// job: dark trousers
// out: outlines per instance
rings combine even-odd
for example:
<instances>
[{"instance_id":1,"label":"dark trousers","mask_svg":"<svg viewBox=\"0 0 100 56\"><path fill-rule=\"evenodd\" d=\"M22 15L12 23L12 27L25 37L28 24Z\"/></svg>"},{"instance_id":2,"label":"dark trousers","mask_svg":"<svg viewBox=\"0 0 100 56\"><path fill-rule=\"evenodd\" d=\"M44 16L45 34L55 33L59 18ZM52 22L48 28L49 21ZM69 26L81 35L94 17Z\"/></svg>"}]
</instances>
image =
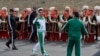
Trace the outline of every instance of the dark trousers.
<instances>
[{"instance_id":1,"label":"dark trousers","mask_svg":"<svg viewBox=\"0 0 100 56\"><path fill-rule=\"evenodd\" d=\"M91 32L95 32L96 38L97 41L98 39L98 26L96 25L97 26L91 25Z\"/></svg>"},{"instance_id":2,"label":"dark trousers","mask_svg":"<svg viewBox=\"0 0 100 56\"><path fill-rule=\"evenodd\" d=\"M7 43L8 44L12 44L12 48L13 48L17 47L15 45L15 40L17 36L16 35L17 32L14 30L9 32L10 34L10 38Z\"/></svg>"},{"instance_id":3,"label":"dark trousers","mask_svg":"<svg viewBox=\"0 0 100 56\"><path fill-rule=\"evenodd\" d=\"M82 32L82 40L86 39L85 38L85 36ZM88 30L88 26L85 26L87 30Z\"/></svg>"},{"instance_id":4,"label":"dark trousers","mask_svg":"<svg viewBox=\"0 0 100 56\"><path fill-rule=\"evenodd\" d=\"M37 31L35 27L33 26L35 25L31 25L31 32L29 36L29 40L32 42L35 42L37 37Z\"/></svg>"},{"instance_id":5,"label":"dark trousers","mask_svg":"<svg viewBox=\"0 0 100 56\"><path fill-rule=\"evenodd\" d=\"M95 26L96 34L96 40L98 40L98 26Z\"/></svg>"}]
</instances>

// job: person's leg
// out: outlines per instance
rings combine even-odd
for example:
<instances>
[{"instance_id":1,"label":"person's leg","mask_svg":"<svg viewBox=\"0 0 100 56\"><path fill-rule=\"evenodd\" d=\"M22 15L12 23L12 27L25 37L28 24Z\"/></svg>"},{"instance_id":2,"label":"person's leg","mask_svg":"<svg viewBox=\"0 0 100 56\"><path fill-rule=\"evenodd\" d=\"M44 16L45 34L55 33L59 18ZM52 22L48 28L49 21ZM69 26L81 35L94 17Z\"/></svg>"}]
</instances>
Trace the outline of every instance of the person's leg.
<instances>
[{"instance_id":1,"label":"person's leg","mask_svg":"<svg viewBox=\"0 0 100 56\"><path fill-rule=\"evenodd\" d=\"M33 24L32 29L33 27L33 32L30 40L33 42L35 42L37 37L37 30L35 26Z\"/></svg>"},{"instance_id":2,"label":"person's leg","mask_svg":"<svg viewBox=\"0 0 100 56\"><path fill-rule=\"evenodd\" d=\"M96 35L96 39L94 40L98 40L98 26L95 26Z\"/></svg>"},{"instance_id":3,"label":"person's leg","mask_svg":"<svg viewBox=\"0 0 100 56\"><path fill-rule=\"evenodd\" d=\"M12 43L11 41L12 45L12 49L14 50L18 50L17 49L15 45L16 33L17 35L16 31L12 31L12 35L11 33L12 37Z\"/></svg>"},{"instance_id":4,"label":"person's leg","mask_svg":"<svg viewBox=\"0 0 100 56\"><path fill-rule=\"evenodd\" d=\"M32 35L31 41L36 42L37 40L37 34L36 33L38 32L34 31Z\"/></svg>"},{"instance_id":5,"label":"person's leg","mask_svg":"<svg viewBox=\"0 0 100 56\"><path fill-rule=\"evenodd\" d=\"M72 52L74 44L74 40L68 40L67 52L67 56L71 56L72 54Z\"/></svg>"},{"instance_id":6,"label":"person's leg","mask_svg":"<svg viewBox=\"0 0 100 56\"><path fill-rule=\"evenodd\" d=\"M8 41L7 43L6 41L6 45L9 49L10 47L11 41L11 37Z\"/></svg>"},{"instance_id":7,"label":"person's leg","mask_svg":"<svg viewBox=\"0 0 100 56\"><path fill-rule=\"evenodd\" d=\"M45 49L44 46L44 41L46 32L42 32L43 36L43 52L44 52L43 56L48 56L48 54Z\"/></svg>"},{"instance_id":8,"label":"person's leg","mask_svg":"<svg viewBox=\"0 0 100 56\"><path fill-rule=\"evenodd\" d=\"M43 40L44 36L43 38L43 32L38 32L38 38L40 45L41 53L44 54L44 38Z\"/></svg>"},{"instance_id":9,"label":"person's leg","mask_svg":"<svg viewBox=\"0 0 100 56\"><path fill-rule=\"evenodd\" d=\"M11 38L10 38L7 43L7 44L11 44Z\"/></svg>"},{"instance_id":10,"label":"person's leg","mask_svg":"<svg viewBox=\"0 0 100 56\"><path fill-rule=\"evenodd\" d=\"M36 45L34 46L32 51L33 55L34 55L38 54L36 52L39 50L40 46L39 37L38 35L38 41ZM38 34L37 32L36 35Z\"/></svg>"},{"instance_id":11,"label":"person's leg","mask_svg":"<svg viewBox=\"0 0 100 56\"><path fill-rule=\"evenodd\" d=\"M75 56L80 56L80 40L75 40Z\"/></svg>"},{"instance_id":12,"label":"person's leg","mask_svg":"<svg viewBox=\"0 0 100 56\"><path fill-rule=\"evenodd\" d=\"M31 30L32 28L29 38L29 40L32 41L32 35L34 31L32 24L31 26Z\"/></svg>"},{"instance_id":13,"label":"person's leg","mask_svg":"<svg viewBox=\"0 0 100 56\"><path fill-rule=\"evenodd\" d=\"M38 45L40 45L38 41L37 44L34 46L33 51L36 52L38 51L40 46Z\"/></svg>"},{"instance_id":14,"label":"person's leg","mask_svg":"<svg viewBox=\"0 0 100 56\"><path fill-rule=\"evenodd\" d=\"M8 42L7 40L6 44L9 44L7 45L11 44L11 33L9 33L10 36Z\"/></svg>"},{"instance_id":15,"label":"person's leg","mask_svg":"<svg viewBox=\"0 0 100 56\"><path fill-rule=\"evenodd\" d=\"M10 48L11 40L11 32L8 34L10 35L9 39L6 43L6 45L9 49Z\"/></svg>"},{"instance_id":16,"label":"person's leg","mask_svg":"<svg viewBox=\"0 0 100 56\"><path fill-rule=\"evenodd\" d=\"M48 55L45 50L44 47L44 42L45 32L37 32L38 38L38 42L33 49L33 55L36 55L36 53L39 49L39 46L41 51L41 52L43 56L47 56Z\"/></svg>"}]
</instances>

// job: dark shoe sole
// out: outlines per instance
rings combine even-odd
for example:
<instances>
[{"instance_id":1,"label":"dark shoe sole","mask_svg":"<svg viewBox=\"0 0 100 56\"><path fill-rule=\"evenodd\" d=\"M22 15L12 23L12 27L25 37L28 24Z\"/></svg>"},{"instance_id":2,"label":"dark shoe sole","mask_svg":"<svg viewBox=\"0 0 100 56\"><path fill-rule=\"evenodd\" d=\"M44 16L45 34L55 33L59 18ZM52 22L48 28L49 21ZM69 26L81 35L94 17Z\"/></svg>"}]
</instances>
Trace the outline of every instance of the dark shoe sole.
<instances>
[{"instance_id":1,"label":"dark shoe sole","mask_svg":"<svg viewBox=\"0 0 100 56\"><path fill-rule=\"evenodd\" d=\"M16 48L12 48L12 50L19 50Z\"/></svg>"},{"instance_id":2,"label":"dark shoe sole","mask_svg":"<svg viewBox=\"0 0 100 56\"><path fill-rule=\"evenodd\" d=\"M6 43L5 45L9 48L10 48L9 44Z\"/></svg>"}]
</instances>

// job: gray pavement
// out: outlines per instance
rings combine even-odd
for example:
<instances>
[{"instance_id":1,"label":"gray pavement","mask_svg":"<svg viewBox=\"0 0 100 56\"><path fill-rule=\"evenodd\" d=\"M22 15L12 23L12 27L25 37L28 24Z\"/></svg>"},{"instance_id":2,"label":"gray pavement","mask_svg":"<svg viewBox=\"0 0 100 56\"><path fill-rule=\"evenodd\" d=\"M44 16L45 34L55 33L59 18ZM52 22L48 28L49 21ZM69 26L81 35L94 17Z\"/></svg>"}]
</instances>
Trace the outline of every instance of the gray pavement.
<instances>
[{"instance_id":1,"label":"gray pavement","mask_svg":"<svg viewBox=\"0 0 100 56\"><path fill-rule=\"evenodd\" d=\"M32 50L33 46L37 43L30 43L29 41L25 40L18 40L16 41L16 45L18 48L18 50L14 50L8 49L5 45L5 44L7 40L4 40L0 39L0 56L32 56ZM47 51L49 55L50 56L66 56L66 52L67 48L66 50L67 46L67 43L63 42L53 42L45 41L45 48ZM81 48L81 56L100 56L100 45L99 47L100 41L98 41L94 43L85 44L87 43L82 43ZM41 56L41 54L39 51L37 56ZM72 56L76 56L74 54L74 50Z\"/></svg>"}]
</instances>

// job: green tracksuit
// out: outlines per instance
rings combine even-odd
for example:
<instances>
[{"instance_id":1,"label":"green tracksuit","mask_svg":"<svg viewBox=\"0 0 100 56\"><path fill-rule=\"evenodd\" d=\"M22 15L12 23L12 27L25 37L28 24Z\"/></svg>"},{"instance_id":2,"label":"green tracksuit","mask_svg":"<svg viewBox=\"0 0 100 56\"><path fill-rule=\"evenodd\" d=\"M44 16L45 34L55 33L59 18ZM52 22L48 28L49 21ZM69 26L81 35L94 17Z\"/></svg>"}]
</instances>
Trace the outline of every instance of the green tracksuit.
<instances>
[{"instance_id":1,"label":"green tracksuit","mask_svg":"<svg viewBox=\"0 0 100 56\"><path fill-rule=\"evenodd\" d=\"M38 42L33 49L34 51L38 51L38 50L40 46L41 53L43 54L47 53L46 52L44 48L44 39L46 31L46 22L44 18L45 17L40 16L36 18L33 22L33 25L35 23L37 27L37 30Z\"/></svg>"},{"instance_id":2,"label":"green tracksuit","mask_svg":"<svg viewBox=\"0 0 100 56\"><path fill-rule=\"evenodd\" d=\"M73 18L67 22L63 27L62 30L67 29L68 31L68 43L67 52L67 56L71 56L74 45L75 47L75 56L80 56L80 40L81 34L85 34L86 36L87 32L87 31L85 27L81 21L80 22L79 18Z\"/></svg>"}]
</instances>

